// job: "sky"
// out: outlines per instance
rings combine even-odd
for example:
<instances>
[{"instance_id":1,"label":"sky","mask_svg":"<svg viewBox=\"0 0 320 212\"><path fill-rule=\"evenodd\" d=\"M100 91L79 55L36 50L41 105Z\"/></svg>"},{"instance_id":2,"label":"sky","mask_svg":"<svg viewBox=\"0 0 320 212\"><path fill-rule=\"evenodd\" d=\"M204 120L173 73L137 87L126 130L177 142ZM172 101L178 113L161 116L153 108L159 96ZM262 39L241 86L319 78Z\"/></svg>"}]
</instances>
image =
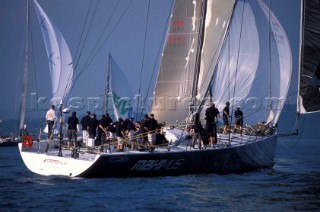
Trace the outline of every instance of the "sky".
<instances>
[{"instance_id":1,"label":"sky","mask_svg":"<svg viewBox=\"0 0 320 212\"><path fill-rule=\"evenodd\" d=\"M81 73L72 90L70 96L84 98L85 109L91 110L93 106L88 98L102 97L105 90L108 55L110 53L121 68L126 71L134 93L138 92L138 77L142 72L142 86L146 87L151 78L151 72L159 62L159 50L161 49L163 36L173 0L151 0L149 5L147 0L92 0L37 0L40 5L62 33L74 58L78 49L84 48L77 55L81 54L77 67L74 72L74 77ZM1 60L0 67L1 72L0 95L1 102L0 111L0 119L18 115L17 108L21 87L24 58L24 42L26 11L26 0L3 0L0 10L0 25L2 29L0 43L0 56ZM40 28L33 7L30 8L30 27L32 36L33 57L29 60L35 63L33 70L29 70L29 95L28 106L34 108L34 100L43 97L50 98L51 92L48 62ZM89 24L84 25L90 2L92 3L88 16L90 20L95 15L89 30ZM91 52L102 33L102 38L95 49L100 49L97 54ZM42 110L46 110L49 106L48 100L47 102L38 105ZM85 40L83 36L79 46L82 31L87 35ZM89 66L85 67L86 62L90 61ZM38 97L33 96L36 91ZM15 107L16 113L11 109ZM114 15L110 18L115 9Z\"/></svg>"},{"instance_id":2,"label":"sky","mask_svg":"<svg viewBox=\"0 0 320 212\"><path fill-rule=\"evenodd\" d=\"M83 99L83 111L92 109L96 106L91 99L101 98L105 92L108 55L111 54L120 67L124 70L130 81L133 92L138 93L140 81L140 76L142 72L141 84L142 90L146 90L150 80L155 80L156 75L152 78L153 69L157 69L160 61L159 54L163 44L163 36L172 5L173 0L149 0L136 0L37 0L40 5L62 33L70 49L73 59L81 53L79 62L73 61L77 66L73 76L79 76L71 92L70 97L78 97ZM1 0L0 15L0 69L1 73L0 84L0 120L18 117L19 100L21 91L24 52L26 13L26 0ZM48 109L51 92L51 85L47 58L40 28L32 4L30 10L30 29L32 33L32 58L33 68L29 72L29 81L28 106L31 112L27 112L27 116L34 116L35 101L44 98L48 100L39 102L38 107L43 113ZM299 41L299 32L300 0L272 0L273 10L287 32L293 51L293 73L297 73ZM86 61L93 55L91 52L104 28L106 29L102 35L102 42L97 45L100 49L90 62L88 66L84 69ZM298 77L292 76L292 83L289 93L295 93L297 88L296 82ZM92 5L88 15L90 21L93 16L91 28L84 24L91 1ZM82 32L87 35L85 40L80 40ZM294 104L296 99L290 98L290 104ZM77 49L81 49L83 44L83 48L76 56ZM270 0L264 0L266 4Z\"/></svg>"}]
</instances>

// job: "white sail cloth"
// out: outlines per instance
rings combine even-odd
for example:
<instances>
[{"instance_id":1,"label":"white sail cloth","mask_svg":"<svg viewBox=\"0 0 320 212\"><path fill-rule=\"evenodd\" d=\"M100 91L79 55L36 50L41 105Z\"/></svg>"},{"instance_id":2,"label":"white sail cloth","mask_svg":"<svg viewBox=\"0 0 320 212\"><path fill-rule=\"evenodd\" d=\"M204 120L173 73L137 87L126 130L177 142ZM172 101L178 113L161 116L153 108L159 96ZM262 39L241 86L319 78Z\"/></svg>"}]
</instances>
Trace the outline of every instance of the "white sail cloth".
<instances>
[{"instance_id":1,"label":"white sail cloth","mask_svg":"<svg viewBox=\"0 0 320 212\"><path fill-rule=\"evenodd\" d=\"M51 79L52 91L52 95L51 104L60 104L65 105L72 85L73 73L73 66L71 53L65 40L59 29L53 23L41 7L36 0L33 0L34 6L38 19L40 25L46 48L49 64L50 73ZM56 122L56 129L61 129L60 122Z\"/></svg>"},{"instance_id":2,"label":"white sail cloth","mask_svg":"<svg viewBox=\"0 0 320 212\"><path fill-rule=\"evenodd\" d=\"M234 8L235 0L207 0L207 8L205 22L205 27L203 40L203 44L201 54L201 61L197 92L197 98L200 102L206 95L212 79L213 71L217 64L219 58L226 34L231 16Z\"/></svg>"},{"instance_id":3,"label":"white sail cloth","mask_svg":"<svg viewBox=\"0 0 320 212\"><path fill-rule=\"evenodd\" d=\"M185 121L189 114L191 103L194 100L192 95L195 91L197 86L200 92L197 99L200 101L203 97L208 89L212 76L212 71L216 64L231 15L235 0L226 0L222 1L214 0L205 1L201 0L176 0L171 17L166 41L162 57L156 86L154 94L154 99L152 107L152 111L160 122L164 121L169 124L174 124ZM198 78L198 71L200 84L195 84Z\"/></svg>"},{"instance_id":4,"label":"white sail cloth","mask_svg":"<svg viewBox=\"0 0 320 212\"><path fill-rule=\"evenodd\" d=\"M240 106L243 112L247 123L253 124L259 121L266 121L270 114L270 109L274 111L274 118L273 122L277 122L284 104L287 94L291 77L292 67L292 56L290 46L286 34L277 18L262 1L256 1L249 0L245 1L238 1L232 21L229 33L224 46L223 53L221 57L215 73L212 90L212 95L215 103L221 112L226 102L230 101L232 106Z\"/></svg>"},{"instance_id":5,"label":"white sail cloth","mask_svg":"<svg viewBox=\"0 0 320 212\"><path fill-rule=\"evenodd\" d=\"M64 104L66 103L66 97L68 97L72 84L73 72L73 68L72 57L70 51L66 42L60 31L54 24L47 15L41 7L36 0L33 0L35 9L42 32L45 43L49 64L51 78L52 90L52 96L55 100Z\"/></svg>"},{"instance_id":6,"label":"white sail cloth","mask_svg":"<svg viewBox=\"0 0 320 212\"><path fill-rule=\"evenodd\" d=\"M110 74L109 78L110 82L110 90L112 94L112 102L114 113L115 116L118 121L119 116L123 119L129 118L133 118L135 114L132 99L133 101L133 91L131 86L127 78L122 71L122 70L117 64L112 57L110 57L109 61L110 71L109 75Z\"/></svg>"}]
</instances>

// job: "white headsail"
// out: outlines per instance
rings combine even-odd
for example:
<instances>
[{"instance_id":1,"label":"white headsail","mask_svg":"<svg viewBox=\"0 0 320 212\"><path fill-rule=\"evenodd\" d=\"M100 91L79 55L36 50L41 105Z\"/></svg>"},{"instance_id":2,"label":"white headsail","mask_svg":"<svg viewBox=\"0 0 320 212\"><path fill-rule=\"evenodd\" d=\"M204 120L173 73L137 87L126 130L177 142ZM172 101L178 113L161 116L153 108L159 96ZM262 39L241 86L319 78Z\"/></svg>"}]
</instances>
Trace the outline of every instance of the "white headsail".
<instances>
[{"instance_id":1,"label":"white headsail","mask_svg":"<svg viewBox=\"0 0 320 212\"><path fill-rule=\"evenodd\" d=\"M229 33L225 43L224 50L217 67L212 88L213 98L221 112L227 100L234 106L240 104L246 118L246 123L255 123L259 121L270 121L271 117L273 118L273 122L277 122L285 101L289 87L292 69L292 56L289 42L286 34L279 21L270 9L261 1L238 1L232 21ZM273 110L274 117L270 115L270 109Z\"/></svg>"},{"instance_id":2,"label":"white headsail","mask_svg":"<svg viewBox=\"0 0 320 212\"><path fill-rule=\"evenodd\" d=\"M271 72L270 80L272 84L271 85L270 99L266 101L268 107L274 111L274 118L273 122L277 123L286 100L291 80L292 70L292 53L289 40L280 22L272 11L272 9L267 7L261 0L258 0L258 3L266 17L270 17L269 22L271 29L270 35L272 39L271 40L271 50L270 54L271 58L270 60ZM271 117L269 112L267 112L267 117Z\"/></svg>"},{"instance_id":3,"label":"white headsail","mask_svg":"<svg viewBox=\"0 0 320 212\"><path fill-rule=\"evenodd\" d=\"M42 32L46 47L49 64L51 78L52 90L52 97L56 100L61 100L64 105L66 103L66 99L68 97L72 83L73 72L73 68L72 57L70 51L66 42L60 31L54 24L47 15L41 7L36 0L33 0L35 9L39 22Z\"/></svg>"},{"instance_id":4,"label":"white headsail","mask_svg":"<svg viewBox=\"0 0 320 212\"><path fill-rule=\"evenodd\" d=\"M259 38L257 26L252 9L248 3L238 1L237 5L234 11L228 34L226 38L221 57L220 57L218 65L215 71L212 86L212 97L215 104L219 111L222 111L227 101L229 101L234 105L248 96L254 79L255 79L259 61L260 46L259 45Z\"/></svg>"}]
</instances>

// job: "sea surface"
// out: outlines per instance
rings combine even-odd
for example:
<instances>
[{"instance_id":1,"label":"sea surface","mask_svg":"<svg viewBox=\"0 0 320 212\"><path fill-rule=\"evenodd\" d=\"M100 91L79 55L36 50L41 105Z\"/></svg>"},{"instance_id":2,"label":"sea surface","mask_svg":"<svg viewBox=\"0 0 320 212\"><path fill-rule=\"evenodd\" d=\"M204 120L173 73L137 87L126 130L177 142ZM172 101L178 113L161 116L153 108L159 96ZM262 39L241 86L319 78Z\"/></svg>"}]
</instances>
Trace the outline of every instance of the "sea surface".
<instances>
[{"instance_id":1,"label":"sea surface","mask_svg":"<svg viewBox=\"0 0 320 212\"><path fill-rule=\"evenodd\" d=\"M0 148L0 211L212 211L216 210L223 211L320 211L320 140L309 140L294 138L293 139L279 140L277 150L275 166L271 169L266 169L240 174L219 175L213 174L180 176L176 177L124 178L82 179L83 178L48 177L40 176L32 173L26 168L21 159L17 148L12 147L6 148Z\"/></svg>"}]
</instances>

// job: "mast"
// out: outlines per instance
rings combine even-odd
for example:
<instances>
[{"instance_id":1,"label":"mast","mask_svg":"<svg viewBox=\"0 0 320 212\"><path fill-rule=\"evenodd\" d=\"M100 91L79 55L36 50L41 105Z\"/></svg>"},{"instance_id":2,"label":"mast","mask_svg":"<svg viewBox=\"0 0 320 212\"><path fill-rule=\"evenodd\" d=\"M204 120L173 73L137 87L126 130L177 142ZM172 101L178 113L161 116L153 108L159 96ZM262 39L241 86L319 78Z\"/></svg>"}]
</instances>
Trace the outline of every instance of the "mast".
<instances>
[{"instance_id":1,"label":"mast","mask_svg":"<svg viewBox=\"0 0 320 212\"><path fill-rule=\"evenodd\" d=\"M231 20L235 9L236 1L234 0L226 0L224 1L214 0L206 2L205 24L204 28L202 32L203 34L203 45L201 45L201 56L199 72L197 78L197 88L196 101L199 101L200 103L197 107L197 111L201 111L202 107L207 99L207 96L210 95L210 102L214 92L211 88L211 96L210 93L210 89L217 64L219 63L222 51L226 41L225 41L230 25Z\"/></svg>"},{"instance_id":2,"label":"mast","mask_svg":"<svg viewBox=\"0 0 320 212\"><path fill-rule=\"evenodd\" d=\"M195 79L198 75L196 71L202 73L201 70L196 70L199 64L203 62L203 54L199 57L198 52L204 49L206 40L207 31L203 29L204 20L202 20L204 11L204 0L176 0L171 15L165 45L163 51L157 80L154 92L154 98L151 111L158 117L158 121L165 122L168 124L175 125L177 121L183 123L188 120L191 111L196 110L189 107L195 102L194 97L198 97L195 93ZM214 6L217 11L221 11L222 14L226 12L220 9L221 4ZM209 2L212 6L212 1L207 1L207 17L209 10ZM209 20L216 20L215 11ZM218 30L217 37L222 34L222 30ZM214 29L215 24L211 24L209 29ZM212 32L216 35L216 30L209 30ZM201 38L203 31L205 32L205 36ZM211 52L213 47L207 49ZM207 38L212 38L211 33ZM203 42L203 48L199 47ZM198 84L201 83L198 78ZM214 0L214 2L221 0ZM205 22L207 23L208 18Z\"/></svg>"},{"instance_id":3,"label":"mast","mask_svg":"<svg viewBox=\"0 0 320 212\"><path fill-rule=\"evenodd\" d=\"M195 71L195 75L193 83L192 94L192 98L193 104L191 109L191 113L194 113L197 107L196 105L197 103L196 94L197 96L197 90L199 78L201 62L201 55L203 44L204 36L205 24L205 20L207 9L207 0L203 0L202 9L202 19L199 32L200 34L198 38L199 45L198 47L196 61L195 66L196 64Z\"/></svg>"},{"instance_id":4,"label":"mast","mask_svg":"<svg viewBox=\"0 0 320 212\"><path fill-rule=\"evenodd\" d=\"M268 124L274 119L274 116L272 108L273 103L272 100L272 70L271 66L272 62L271 53L272 49L271 48L271 26L272 23L271 18L271 0L269 0L268 13L268 50L268 57L269 75L269 103L268 108L270 112L269 116L266 121L267 125Z\"/></svg>"},{"instance_id":5,"label":"mast","mask_svg":"<svg viewBox=\"0 0 320 212\"><path fill-rule=\"evenodd\" d=\"M104 105L103 110L103 112L108 113L108 103L110 88L110 80L111 64L111 56L109 52L108 63L108 65L106 79L105 97Z\"/></svg>"},{"instance_id":6,"label":"mast","mask_svg":"<svg viewBox=\"0 0 320 212\"><path fill-rule=\"evenodd\" d=\"M268 30L268 59L269 65L268 63L269 67L269 97L271 101L272 90L271 89L271 23L270 19L271 15L270 13L271 7L271 0L269 0L268 15L268 23L269 21ZM273 102L270 102L269 108L271 111L272 107L272 104L271 103Z\"/></svg>"},{"instance_id":7,"label":"mast","mask_svg":"<svg viewBox=\"0 0 320 212\"><path fill-rule=\"evenodd\" d=\"M19 123L19 131L21 131L24 129L25 115L26 111L27 91L28 78L29 60L29 0L27 2L26 27L26 31L25 50L25 59L23 75L22 90L20 106Z\"/></svg>"},{"instance_id":8,"label":"mast","mask_svg":"<svg viewBox=\"0 0 320 212\"><path fill-rule=\"evenodd\" d=\"M303 0L301 2L301 11L300 16L301 14L300 23L300 41L299 56L300 54L299 61L298 77L300 77L301 73L301 70L303 58L303 53L302 55L303 48L302 48L304 32L303 34L303 27L302 27L304 24L304 15L305 1ZM301 113L301 109L302 101L298 92L297 101L297 114L299 114ZM298 80L298 87L297 89L299 92L300 88L300 80Z\"/></svg>"}]
</instances>

